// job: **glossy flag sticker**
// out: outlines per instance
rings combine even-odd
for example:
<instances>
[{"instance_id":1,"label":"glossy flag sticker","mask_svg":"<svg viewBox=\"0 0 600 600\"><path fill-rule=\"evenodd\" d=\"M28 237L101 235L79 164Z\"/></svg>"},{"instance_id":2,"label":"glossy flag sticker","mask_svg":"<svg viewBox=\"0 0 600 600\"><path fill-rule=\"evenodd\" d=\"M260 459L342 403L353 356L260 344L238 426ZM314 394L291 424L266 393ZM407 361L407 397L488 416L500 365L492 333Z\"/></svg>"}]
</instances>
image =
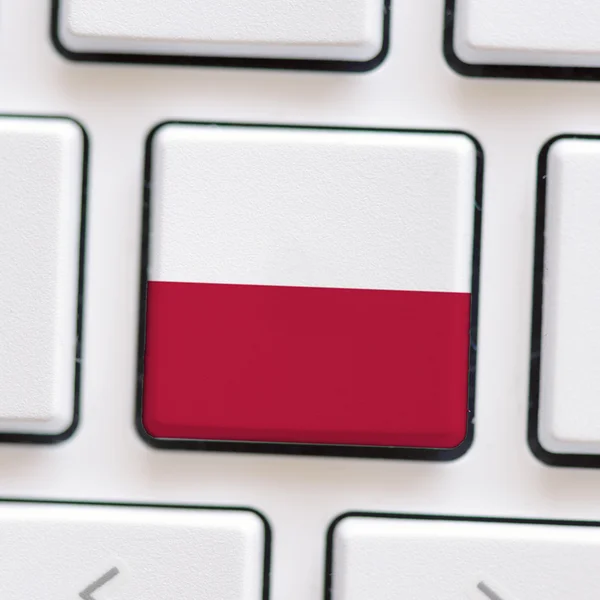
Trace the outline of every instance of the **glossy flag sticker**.
<instances>
[{"instance_id":1,"label":"glossy flag sticker","mask_svg":"<svg viewBox=\"0 0 600 600\"><path fill-rule=\"evenodd\" d=\"M139 424L145 437L155 445L176 447L436 458L453 457L469 436L473 362L470 339L474 326L473 269L478 227L477 192L480 187L481 153L475 141L462 133L449 133L210 125L170 123L155 129L148 142L146 225L144 251Z\"/></svg>"}]
</instances>

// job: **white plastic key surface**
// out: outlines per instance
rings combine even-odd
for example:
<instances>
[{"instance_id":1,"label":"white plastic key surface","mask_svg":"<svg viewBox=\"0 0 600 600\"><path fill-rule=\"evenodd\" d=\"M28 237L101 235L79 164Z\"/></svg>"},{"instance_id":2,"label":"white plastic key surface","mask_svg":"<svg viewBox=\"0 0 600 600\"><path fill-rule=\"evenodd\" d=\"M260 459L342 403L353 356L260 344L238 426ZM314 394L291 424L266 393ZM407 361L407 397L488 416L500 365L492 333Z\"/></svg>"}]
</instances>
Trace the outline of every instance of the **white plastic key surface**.
<instances>
[{"instance_id":1,"label":"white plastic key surface","mask_svg":"<svg viewBox=\"0 0 600 600\"><path fill-rule=\"evenodd\" d=\"M600 554L600 528L595 527L380 518L356 517L342 520L334 530L331 600L597 600L600 583L600 573L597 567Z\"/></svg>"},{"instance_id":2,"label":"white plastic key surface","mask_svg":"<svg viewBox=\"0 0 600 600\"><path fill-rule=\"evenodd\" d=\"M494 64L543 66L600 67L600 3L595 0L456 0L455 11L455 52L460 59L469 64Z\"/></svg>"},{"instance_id":3,"label":"white plastic key surface","mask_svg":"<svg viewBox=\"0 0 600 600\"><path fill-rule=\"evenodd\" d=\"M152 158L154 174L151 232L150 280L169 281L455 292L471 292L474 183L477 151L474 142L464 134L245 127L185 124L167 124L157 131Z\"/></svg>"},{"instance_id":4,"label":"white plastic key surface","mask_svg":"<svg viewBox=\"0 0 600 600\"><path fill-rule=\"evenodd\" d=\"M600 354L600 280L597 263L600 252L600 140L588 139L562 139L553 144L548 154L546 208L544 280L539 411L539 437L544 448L550 452L569 453L600 454L600 370L597 365Z\"/></svg>"},{"instance_id":5,"label":"white plastic key surface","mask_svg":"<svg viewBox=\"0 0 600 600\"><path fill-rule=\"evenodd\" d=\"M70 120L0 117L0 126L0 292L0 433L60 434L69 428L74 418L76 340L84 140L81 128Z\"/></svg>"},{"instance_id":6,"label":"white plastic key surface","mask_svg":"<svg viewBox=\"0 0 600 600\"><path fill-rule=\"evenodd\" d=\"M170 598L181 600L260 600L263 596L265 528L260 518L252 512L192 509L3 503L0 507L0 597L4 600L53 600L63 599L106 600L163 600Z\"/></svg>"},{"instance_id":7,"label":"white plastic key surface","mask_svg":"<svg viewBox=\"0 0 600 600\"><path fill-rule=\"evenodd\" d=\"M283 0L213 0L200 2L193 0L154 0L150 2L135 0L60 0L59 39L68 50L76 52L99 52L156 55L206 56L365 61L375 57L381 51L383 32L383 0L305 0L299 3Z\"/></svg>"}]
</instances>

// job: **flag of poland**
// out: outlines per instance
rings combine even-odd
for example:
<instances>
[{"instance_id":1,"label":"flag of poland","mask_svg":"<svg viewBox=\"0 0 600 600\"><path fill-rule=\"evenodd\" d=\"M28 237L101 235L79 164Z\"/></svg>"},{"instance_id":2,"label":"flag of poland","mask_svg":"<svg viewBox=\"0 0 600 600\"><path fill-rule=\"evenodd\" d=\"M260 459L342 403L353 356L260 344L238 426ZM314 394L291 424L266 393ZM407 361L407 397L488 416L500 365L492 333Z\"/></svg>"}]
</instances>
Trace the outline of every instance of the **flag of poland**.
<instances>
[{"instance_id":1,"label":"flag of poland","mask_svg":"<svg viewBox=\"0 0 600 600\"><path fill-rule=\"evenodd\" d=\"M475 142L464 134L215 125L173 123L160 126L149 140L146 314L143 320L143 390L140 409L143 431L154 440L184 440L451 449L461 444L467 433L471 296L476 185L479 155Z\"/></svg>"}]
</instances>

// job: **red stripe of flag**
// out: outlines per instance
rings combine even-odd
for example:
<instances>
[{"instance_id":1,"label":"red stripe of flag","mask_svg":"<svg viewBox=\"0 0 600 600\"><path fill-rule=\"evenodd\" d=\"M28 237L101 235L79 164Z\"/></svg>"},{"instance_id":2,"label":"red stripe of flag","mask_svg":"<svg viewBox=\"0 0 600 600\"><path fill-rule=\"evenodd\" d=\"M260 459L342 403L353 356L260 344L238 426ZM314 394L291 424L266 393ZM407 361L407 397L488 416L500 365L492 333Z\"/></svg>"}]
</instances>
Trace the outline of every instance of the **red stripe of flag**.
<instances>
[{"instance_id":1,"label":"red stripe of flag","mask_svg":"<svg viewBox=\"0 0 600 600\"><path fill-rule=\"evenodd\" d=\"M151 436L163 438L454 448L465 438L467 412L470 298L469 293L390 291L249 285L153 282L148 284L143 412L144 427Z\"/></svg>"}]
</instances>

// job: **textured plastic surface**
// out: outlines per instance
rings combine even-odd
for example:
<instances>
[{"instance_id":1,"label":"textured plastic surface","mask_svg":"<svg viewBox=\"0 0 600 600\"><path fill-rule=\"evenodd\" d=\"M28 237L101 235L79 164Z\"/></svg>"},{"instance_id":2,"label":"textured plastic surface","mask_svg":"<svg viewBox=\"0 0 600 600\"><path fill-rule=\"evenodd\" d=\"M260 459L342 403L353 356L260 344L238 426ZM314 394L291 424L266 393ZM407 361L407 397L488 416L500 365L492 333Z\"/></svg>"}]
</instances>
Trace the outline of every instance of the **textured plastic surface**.
<instances>
[{"instance_id":1,"label":"textured plastic surface","mask_svg":"<svg viewBox=\"0 0 600 600\"><path fill-rule=\"evenodd\" d=\"M314 0L299 2L283 0L228 0L201 2L194 0L155 0L148 2L133 0L59 0L59 39L68 50L78 52L134 53L152 55L162 55L322 59L365 61L374 58L381 50L383 38L383 0Z\"/></svg>"},{"instance_id":2,"label":"textured plastic surface","mask_svg":"<svg viewBox=\"0 0 600 600\"><path fill-rule=\"evenodd\" d=\"M134 598L162 600L167 597L182 599L263 600L263 581L266 533L263 521L252 512L143 507L1 503L0 508L0 569L2 573L0 588L3 600L40 600L64 598L127 600Z\"/></svg>"},{"instance_id":3,"label":"textured plastic surface","mask_svg":"<svg viewBox=\"0 0 600 600\"><path fill-rule=\"evenodd\" d=\"M455 0L455 14L454 51L462 61L472 64L531 65L579 67L600 67L600 41L597 32L600 27L600 4L595 0Z\"/></svg>"},{"instance_id":4,"label":"textured plastic surface","mask_svg":"<svg viewBox=\"0 0 600 600\"><path fill-rule=\"evenodd\" d=\"M476 146L466 135L456 134L247 127L183 124L166 124L153 137L149 280L169 281L449 292L470 292L472 255L476 160Z\"/></svg>"},{"instance_id":5,"label":"textured plastic surface","mask_svg":"<svg viewBox=\"0 0 600 600\"><path fill-rule=\"evenodd\" d=\"M544 289L542 309L542 327L539 436L542 444L547 451L566 453L600 454L600 374L596 360L600 353L600 281L595 275L595 259L599 255L600 243L597 226L600 221L600 140L582 139L563 139L555 142L549 149L546 173Z\"/></svg>"},{"instance_id":6,"label":"textured plastic surface","mask_svg":"<svg viewBox=\"0 0 600 600\"><path fill-rule=\"evenodd\" d=\"M0 494L4 496L254 506L269 517L274 533L271 600L321 600L325 575L325 532L335 515L351 510L569 519L600 519L600 477L597 469L551 468L534 457L527 444L533 263L538 154L543 143L560 132L600 133L600 84L563 81L512 81L463 78L449 68L441 51L445 5L441 0L409 0L393 2L390 55L379 69L360 76L322 73L73 64L58 55L49 38L50 6L38 0L3 0L0 45L0 109L5 112L73 115L81 119L91 137L84 337L80 427L69 441L51 448L0 444ZM451 463L323 457L258 455L157 450L142 442L134 426L137 366L140 253L143 204L144 143L150 129L166 119L467 130L479 139L485 151L484 205L477 363L476 436L467 454Z\"/></svg>"},{"instance_id":7,"label":"textured plastic surface","mask_svg":"<svg viewBox=\"0 0 600 600\"><path fill-rule=\"evenodd\" d=\"M16 433L58 435L69 429L75 418L77 332L82 191L84 163L84 136L79 126L69 120L0 117L0 279L0 434Z\"/></svg>"},{"instance_id":8,"label":"textured plastic surface","mask_svg":"<svg viewBox=\"0 0 600 600\"><path fill-rule=\"evenodd\" d=\"M600 577L596 566L600 547L600 527L519 523L510 523L349 517L340 521L334 531L333 538L331 593L327 600L395 600L399 598L414 600L430 600L434 598L481 600L563 600L567 598L582 600L596 600Z\"/></svg>"}]
</instances>

